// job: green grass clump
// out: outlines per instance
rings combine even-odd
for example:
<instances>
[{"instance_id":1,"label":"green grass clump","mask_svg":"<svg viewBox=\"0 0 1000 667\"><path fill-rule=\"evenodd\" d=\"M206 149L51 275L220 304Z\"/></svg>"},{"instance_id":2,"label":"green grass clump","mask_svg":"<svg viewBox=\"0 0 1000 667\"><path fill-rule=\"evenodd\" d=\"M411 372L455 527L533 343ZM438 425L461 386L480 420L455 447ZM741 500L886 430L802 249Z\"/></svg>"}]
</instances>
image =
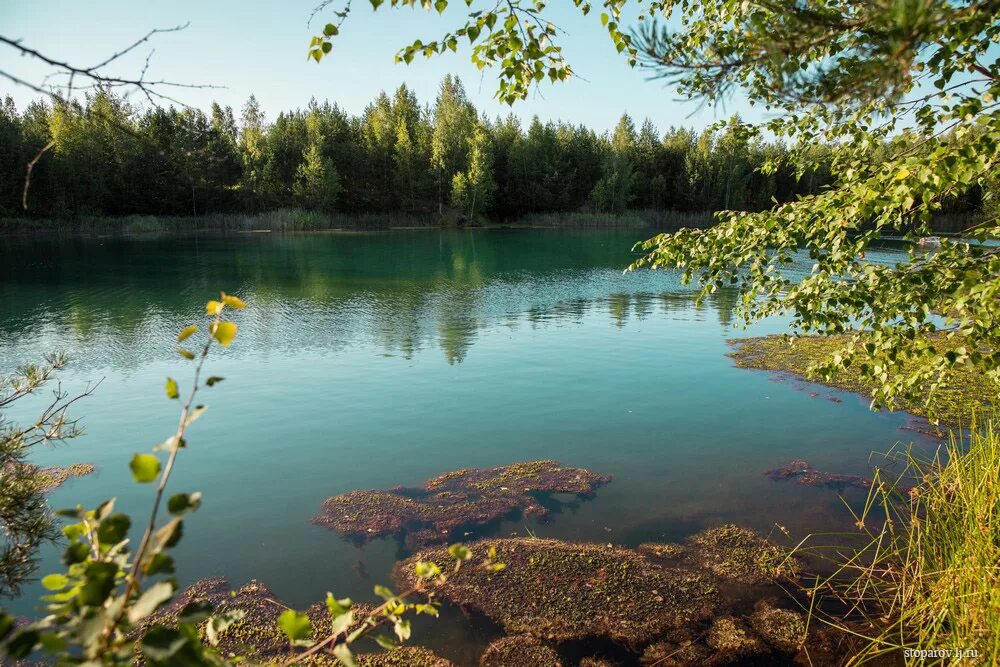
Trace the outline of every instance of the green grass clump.
<instances>
[{"instance_id":1,"label":"green grass clump","mask_svg":"<svg viewBox=\"0 0 1000 667\"><path fill-rule=\"evenodd\" d=\"M854 366L839 371L830 379L819 379L812 369L828 361L849 342L850 335L832 336L813 335L794 337L774 335L762 337L731 340L734 350L729 355L739 367L788 372L812 381L871 397L873 386L861 376L860 369ZM927 403L914 401L902 402L893 407L921 416L936 419L945 425L954 426L968 425L974 413L987 412L1000 406L994 403L1000 392L1000 384L971 367L959 366L950 371L947 386L938 389ZM964 339L960 334L950 338L942 334L934 335L934 343L941 353L964 346Z\"/></svg>"},{"instance_id":2,"label":"green grass clump","mask_svg":"<svg viewBox=\"0 0 1000 667\"><path fill-rule=\"evenodd\" d=\"M902 654L907 664L941 664L954 662L954 657L906 655L903 650L936 651L943 649L968 649L978 652L978 662L965 655L968 664L994 664L1000 654L1000 422L993 420L972 429L967 444L953 437L935 458L925 461L907 452L908 469L905 478L916 478L920 482L908 490L896 482L877 478L866 511L858 520L866 545L849 553L836 572L813 592L833 595L838 605L847 604L850 611L826 621L837 626L841 617L860 616L873 631L864 634L866 641L852 661L862 662L887 653ZM883 518L874 522L875 513Z\"/></svg>"}]
</instances>

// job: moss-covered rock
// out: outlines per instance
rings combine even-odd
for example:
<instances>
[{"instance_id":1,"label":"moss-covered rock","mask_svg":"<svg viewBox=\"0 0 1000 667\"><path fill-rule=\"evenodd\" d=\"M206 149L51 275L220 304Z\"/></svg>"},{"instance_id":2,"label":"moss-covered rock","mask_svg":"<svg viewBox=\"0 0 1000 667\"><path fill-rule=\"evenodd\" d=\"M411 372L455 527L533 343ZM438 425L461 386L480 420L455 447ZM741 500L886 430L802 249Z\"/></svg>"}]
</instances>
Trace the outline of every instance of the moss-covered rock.
<instances>
[{"instance_id":1,"label":"moss-covered rock","mask_svg":"<svg viewBox=\"0 0 1000 667\"><path fill-rule=\"evenodd\" d=\"M527 634L552 641L605 637L628 646L638 647L656 639L671 629L710 618L717 610L719 603L713 579L704 572L663 566L652 563L638 551L608 545L578 544L550 540L512 539L482 540L469 546L475 554L496 548L498 561L506 565L505 569L495 572L469 565L450 578L438 593L456 603L477 609L498 622L511 634ZM448 562L449 558L445 548L426 550L396 565L395 576L404 585L413 583L413 567L416 560Z\"/></svg>"},{"instance_id":2,"label":"moss-covered rock","mask_svg":"<svg viewBox=\"0 0 1000 667\"><path fill-rule=\"evenodd\" d=\"M805 641L807 627L802 614L789 610L776 608L769 601L760 601L748 620L752 629L768 643L781 651L794 652L798 650Z\"/></svg>"},{"instance_id":3,"label":"moss-covered rock","mask_svg":"<svg viewBox=\"0 0 1000 667\"><path fill-rule=\"evenodd\" d=\"M815 469L806 461L799 459L795 459L784 466L767 471L763 474L774 481L793 480L800 484L811 486L834 488L840 490L850 487L864 489L870 488L872 483L868 477L838 473L821 472Z\"/></svg>"},{"instance_id":4,"label":"moss-covered rock","mask_svg":"<svg viewBox=\"0 0 1000 667\"><path fill-rule=\"evenodd\" d=\"M389 490L352 491L326 500L313 522L333 529L342 534L363 541L382 536L404 534L415 547L445 542L460 529L482 526L518 512L528 515L543 516L548 512L538 497L549 494L567 493L590 498L599 486L610 481L609 477L578 468L565 467L553 460L525 462L485 469L469 468L446 473L427 481L421 488L397 488Z\"/></svg>"},{"instance_id":5,"label":"moss-covered rock","mask_svg":"<svg viewBox=\"0 0 1000 667\"><path fill-rule=\"evenodd\" d=\"M644 544L639 547L640 551L662 562L710 572L717 577L746 584L760 584L777 579L794 577L799 565L798 560L788 554L787 550L773 544L753 531L731 524L726 524L700 533L688 539L682 545L668 544Z\"/></svg>"},{"instance_id":6,"label":"moss-covered rock","mask_svg":"<svg viewBox=\"0 0 1000 667\"><path fill-rule=\"evenodd\" d=\"M706 640L707 645L715 651L715 661L723 662L732 660L742 656L759 654L768 652L766 645L748 628L744 622L732 616L722 616L714 619Z\"/></svg>"},{"instance_id":7,"label":"moss-covered rock","mask_svg":"<svg viewBox=\"0 0 1000 667\"><path fill-rule=\"evenodd\" d=\"M690 639L678 642L662 641L651 644L644 649L639 661L643 667L691 667L709 664L712 654L704 645Z\"/></svg>"},{"instance_id":8,"label":"moss-covered rock","mask_svg":"<svg viewBox=\"0 0 1000 667\"><path fill-rule=\"evenodd\" d=\"M549 645L534 637L526 635L517 635L498 639L490 644L481 657L480 667L564 667L557 652Z\"/></svg>"},{"instance_id":9,"label":"moss-covered rock","mask_svg":"<svg viewBox=\"0 0 1000 667\"><path fill-rule=\"evenodd\" d=\"M578 667L620 667L620 663L600 657L587 657L580 660Z\"/></svg>"}]
</instances>

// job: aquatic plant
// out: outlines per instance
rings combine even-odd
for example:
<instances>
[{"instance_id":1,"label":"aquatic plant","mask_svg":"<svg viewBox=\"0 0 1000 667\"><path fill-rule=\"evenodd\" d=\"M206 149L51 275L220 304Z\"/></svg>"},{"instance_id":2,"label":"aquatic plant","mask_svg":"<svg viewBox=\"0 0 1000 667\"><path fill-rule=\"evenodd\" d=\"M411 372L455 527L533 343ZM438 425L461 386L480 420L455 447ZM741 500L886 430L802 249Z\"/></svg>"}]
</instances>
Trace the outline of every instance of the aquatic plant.
<instances>
[{"instance_id":1,"label":"aquatic plant","mask_svg":"<svg viewBox=\"0 0 1000 667\"><path fill-rule=\"evenodd\" d=\"M680 545L645 545L635 550L613 545L585 544L533 538L486 539L469 545L478 550L486 550L508 566L498 573L471 569L453 576L437 592L443 598L480 612L502 625L509 635L526 635L546 642L565 643L604 638L636 653L645 646L677 633L704 636L713 618L730 613L757 594L752 588L796 573L787 552L749 531L732 526L722 526L700 533ZM397 564L393 575L402 586L412 581L412 562L442 557L441 548L431 548ZM760 653L775 650L763 641L759 640Z\"/></svg>"},{"instance_id":2,"label":"aquatic plant","mask_svg":"<svg viewBox=\"0 0 1000 667\"><path fill-rule=\"evenodd\" d=\"M412 544L419 547L448 541L459 529L482 526L519 511L527 515L546 516L549 510L539 501L539 496L560 493L574 494L580 497L591 497L598 487L609 482L611 478L580 468L565 467L554 460L522 462L490 468L470 468L444 473L428 481L419 489L399 488L383 491L354 491L327 499L313 522L362 541L387 535L406 534Z\"/></svg>"},{"instance_id":3,"label":"aquatic plant","mask_svg":"<svg viewBox=\"0 0 1000 667\"><path fill-rule=\"evenodd\" d=\"M966 441L953 436L931 459L919 457L911 449L897 454L907 467L897 478L888 478L881 470L876 476L863 512L856 516L862 545L848 550L838 546L828 546L818 537L805 546L815 555L826 557L836 566L834 572L806 591L815 602L813 623L822 622L834 628L846 628L864 641L851 660L855 664L888 654L902 657L907 664L944 663L962 659L990 662L1000 657L1000 423L991 419L973 427ZM917 480L918 484L907 489L900 481Z\"/></svg>"}]
</instances>

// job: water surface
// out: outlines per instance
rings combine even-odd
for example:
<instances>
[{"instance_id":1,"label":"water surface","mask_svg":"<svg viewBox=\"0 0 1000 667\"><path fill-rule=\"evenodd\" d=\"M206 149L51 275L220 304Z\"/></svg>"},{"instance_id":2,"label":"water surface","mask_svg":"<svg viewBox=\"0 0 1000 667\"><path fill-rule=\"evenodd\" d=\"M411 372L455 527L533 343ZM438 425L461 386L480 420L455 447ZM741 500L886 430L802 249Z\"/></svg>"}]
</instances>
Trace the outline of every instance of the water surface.
<instances>
[{"instance_id":1,"label":"water surface","mask_svg":"<svg viewBox=\"0 0 1000 667\"><path fill-rule=\"evenodd\" d=\"M95 504L113 494L123 509L138 515L147 509L152 489L131 483L127 460L173 433L177 406L162 395L166 375L185 383L192 368L173 353L175 336L220 289L242 296L251 306L238 316L241 331L234 346L209 359L209 372L227 380L202 396L211 409L192 429L172 484L173 491L203 491L204 508L189 520L178 556L181 583L222 574L238 585L256 577L291 604L305 606L327 592L368 600L373 583L385 582L400 545L387 539L359 548L308 521L324 498L353 489L415 485L445 470L547 457L615 476L591 501L568 503L547 522L508 521L489 532L625 544L678 539L704 528L731 521L773 534L777 523L795 535L850 527L850 517L835 491L767 480L761 473L798 457L832 472L866 473L871 453L920 436L902 430L906 415L869 412L864 398L732 366L726 339L785 330L786 322L773 319L746 331L732 328L733 293L723 291L700 306L669 272L622 274L643 231L404 231L363 234L246 234L227 237L62 239L0 239L0 368L7 369L51 350L67 350L75 360L62 379L69 390L103 378L99 391L78 406L88 435L63 447L38 452L35 461L45 465L93 461L100 470L51 494L53 505ZM453 617L437 623L430 644L468 664L490 633ZM40 590L34 586L13 609L29 614ZM49 549L43 571L58 569L58 553ZM900 256L887 249L874 259L889 262Z\"/></svg>"}]
</instances>

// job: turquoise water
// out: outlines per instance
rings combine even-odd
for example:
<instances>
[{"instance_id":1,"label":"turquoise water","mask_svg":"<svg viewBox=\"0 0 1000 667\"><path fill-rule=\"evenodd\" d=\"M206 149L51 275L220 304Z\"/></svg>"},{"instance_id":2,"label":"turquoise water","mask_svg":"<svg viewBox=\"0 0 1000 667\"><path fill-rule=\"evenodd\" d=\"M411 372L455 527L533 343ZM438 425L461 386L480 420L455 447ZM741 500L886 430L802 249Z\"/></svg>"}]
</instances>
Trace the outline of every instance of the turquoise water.
<instances>
[{"instance_id":1,"label":"turquoise water","mask_svg":"<svg viewBox=\"0 0 1000 667\"><path fill-rule=\"evenodd\" d=\"M373 583L384 582L401 546L389 539L358 547L308 521L325 498L353 489L415 485L445 470L547 457L615 476L592 500L568 503L547 522L507 521L489 532L627 544L678 539L709 526L731 521L773 534L777 523L798 537L811 531L849 528L851 519L835 491L770 481L761 472L803 457L820 470L863 474L870 470L869 454L921 437L903 429L907 415L869 412L864 398L759 372L737 369L726 355L730 338L785 330L785 321L767 321L745 331L732 327L732 294L725 292L699 306L671 273L625 273L631 246L644 231L405 231L362 234L244 234L227 237L63 239L0 239L0 368L7 369L59 348L75 359L62 380L70 391L104 378L97 392L76 407L88 434L65 446L38 452L34 460L43 465L93 462L98 473L72 482L50 495L53 506L92 505L114 495L126 512L145 514L152 489L131 483L127 460L173 433L177 405L162 396L165 376L186 380L192 368L173 353L175 336L221 288L247 299L236 344L209 359L209 372L227 379L202 396L210 411L191 428L171 489L204 492L204 507L188 521L178 556L181 583L221 574L237 585L256 577L292 605L304 606L329 592L368 600ZM490 633L453 615L439 622L430 643L462 662L470 662ZM29 614L39 591L31 586L13 610ZM58 569L58 552L48 549L42 572ZM888 249L874 258L891 263L896 252ZM27 419L38 402L12 415ZM862 492L847 493L847 501L859 502Z\"/></svg>"}]
</instances>

